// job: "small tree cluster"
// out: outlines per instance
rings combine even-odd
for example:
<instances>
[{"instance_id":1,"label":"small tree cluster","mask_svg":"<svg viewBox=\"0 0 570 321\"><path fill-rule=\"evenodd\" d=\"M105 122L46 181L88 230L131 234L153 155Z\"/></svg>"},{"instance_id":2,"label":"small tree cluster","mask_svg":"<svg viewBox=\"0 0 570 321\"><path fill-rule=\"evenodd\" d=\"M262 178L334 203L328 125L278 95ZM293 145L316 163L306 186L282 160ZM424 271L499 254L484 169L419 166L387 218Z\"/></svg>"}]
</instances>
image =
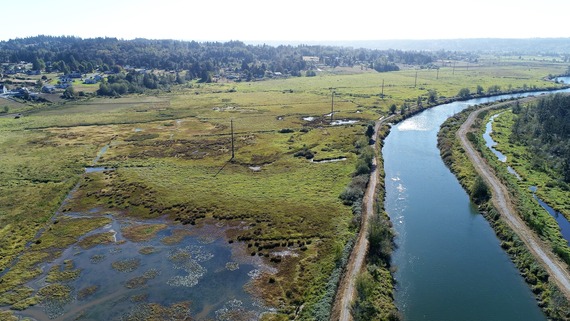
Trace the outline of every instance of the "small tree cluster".
<instances>
[{"instance_id":1,"label":"small tree cluster","mask_svg":"<svg viewBox=\"0 0 570 321\"><path fill-rule=\"evenodd\" d=\"M481 204L487 202L491 197L491 192L488 186L484 180L479 176L478 175L474 183L471 188L471 192L470 195L473 200L476 204Z\"/></svg>"}]
</instances>

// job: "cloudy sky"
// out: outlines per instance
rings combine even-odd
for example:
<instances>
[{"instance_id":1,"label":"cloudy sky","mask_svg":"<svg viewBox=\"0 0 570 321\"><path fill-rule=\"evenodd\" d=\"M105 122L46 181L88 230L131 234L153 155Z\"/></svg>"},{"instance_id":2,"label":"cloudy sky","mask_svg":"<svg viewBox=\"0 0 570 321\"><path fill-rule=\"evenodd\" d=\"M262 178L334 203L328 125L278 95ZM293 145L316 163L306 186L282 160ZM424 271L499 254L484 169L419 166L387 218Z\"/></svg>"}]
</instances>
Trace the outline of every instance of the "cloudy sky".
<instances>
[{"instance_id":1,"label":"cloudy sky","mask_svg":"<svg viewBox=\"0 0 570 321\"><path fill-rule=\"evenodd\" d=\"M84 38L99 37L166 39L209 41L239 40L244 41L306 41L410 39L501 38L570 37L570 29L567 18L570 11L570 0L481 0L467 1L445 0L350 0L346 1L298 0L126 0L93 0L89 1L57 0L27 0L23 1L4 1L1 6L0 31L0 41L37 35L72 35Z\"/></svg>"}]
</instances>

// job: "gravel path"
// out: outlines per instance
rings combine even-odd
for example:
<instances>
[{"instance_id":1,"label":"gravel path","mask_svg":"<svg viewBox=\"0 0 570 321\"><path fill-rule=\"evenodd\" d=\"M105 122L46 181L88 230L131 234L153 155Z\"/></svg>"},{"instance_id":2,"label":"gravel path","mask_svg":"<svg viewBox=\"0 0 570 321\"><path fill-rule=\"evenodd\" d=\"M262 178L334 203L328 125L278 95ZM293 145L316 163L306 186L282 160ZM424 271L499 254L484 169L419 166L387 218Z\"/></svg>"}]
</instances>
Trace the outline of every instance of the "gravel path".
<instances>
[{"instance_id":1,"label":"gravel path","mask_svg":"<svg viewBox=\"0 0 570 321\"><path fill-rule=\"evenodd\" d=\"M365 263L365 259L368 247L368 230L369 222L374 214L374 204L376 196L376 186L378 181L377 158L375 157L372 162L373 165L367 189L363 199L365 206L363 210L360 229L357 239L350 256L344 273L340 281L331 315L331 321L352 321L351 309L351 305L354 299L356 289L355 285L357 276L362 269ZM393 117L391 116L378 120L375 124L375 129L373 137L377 137L378 130L383 123ZM377 147L376 142L373 146L376 151Z\"/></svg>"},{"instance_id":2,"label":"gravel path","mask_svg":"<svg viewBox=\"0 0 570 321\"><path fill-rule=\"evenodd\" d=\"M502 217L524 242L529 249L548 272L550 276L570 301L570 276L567 265L558 258L539 238L524 222L514 211L508 190L495 175L493 171L468 140L466 136L478 114L483 111L499 105L495 105L476 110L471 113L468 118L462 125L457 133L459 139L470 160L474 165L477 171L484 179L490 187L493 195L492 200L494 205L499 211Z\"/></svg>"}]
</instances>

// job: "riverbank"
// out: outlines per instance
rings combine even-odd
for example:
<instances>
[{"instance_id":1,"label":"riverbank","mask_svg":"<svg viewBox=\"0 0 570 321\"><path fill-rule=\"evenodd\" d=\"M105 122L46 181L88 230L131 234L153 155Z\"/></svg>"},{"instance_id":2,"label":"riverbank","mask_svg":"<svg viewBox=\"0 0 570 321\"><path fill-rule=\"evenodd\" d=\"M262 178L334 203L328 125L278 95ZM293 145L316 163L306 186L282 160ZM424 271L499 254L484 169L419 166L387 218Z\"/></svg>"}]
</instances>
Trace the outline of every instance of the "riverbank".
<instances>
[{"instance_id":1,"label":"riverbank","mask_svg":"<svg viewBox=\"0 0 570 321\"><path fill-rule=\"evenodd\" d=\"M369 263L367 269L362 269L361 260L364 260L364 255L358 252L364 253L369 247L369 241L361 242L362 235L368 232L368 227L364 227L365 222L375 216L380 217L382 221L381 225L385 225L392 229L389 217L383 210L384 206L385 184L384 180L383 161L380 148L378 162L382 168L380 172L381 183L376 191L379 196L375 201L377 210L376 215L364 215L357 243L352 253L340 284L335 305L331 314L331 320L338 320L340 314L340 320L367 320L372 317L384 319L393 319L400 318L394 304L394 293L395 281L391 270L390 255L379 264L368 259ZM399 123L428 109L440 105L439 103L434 105L410 107L404 114L393 114L386 119L382 119L382 123L389 120L395 123ZM381 147L389 131L389 124L380 134L375 134ZM347 291L347 287L351 287L353 283L359 283L358 295L353 294L354 289ZM360 265L361 274L355 278L354 267ZM474 99L485 99L493 96L485 95L478 95ZM529 94L519 91L513 91L508 94ZM460 102L464 100L447 99L444 103L455 101ZM391 235L389 244L393 244L393 233ZM384 245L384 249L391 246ZM541 91L547 90L553 88L546 88ZM376 126L377 133L380 127ZM372 199L368 198L367 204ZM378 175L373 172L373 176ZM352 304L348 304L353 300Z\"/></svg>"},{"instance_id":2,"label":"riverbank","mask_svg":"<svg viewBox=\"0 0 570 321\"><path fill-rule=\"evenodd\" d=\"M382 142L389 132L389 126L387 122L392 119L392 116L375 121L372 145L374 152L370 177L365 193L362 199L362 212L357 240L353 248L337 290L336 299L331 314L331 320L349 321L354 320L367 320L371 318L382 320L398 315L393 301L394 283L390 270L389 259L389 252L385 261L381 262L374 260L374 250L370 250L370 235L373 235L375 230L387 231L380 238L374 238L373 242L381 242L393 245L393 235L389 219L383 210L384 180L383 160L381 153Z\"/></svg>"},{"instance_id":3,"label":"riverbank","mask_svg":"<svg viewBox=\"0 0 570 321\"><path fill-rule=\"evenodd\" d=\"M499 106L493 105L474 111L476 108L470 109L449 119L442 127L439 137L439 145L443 159L459 179L464 187L473 197L478 175L482 176L487 184L487 197L480 198L479 207L492 226L501 241L501 245L509 255L529 285L536 296L540 306L550 319L557 320L568 320L568 274L565 267L547 248L541 240L532 233L519 216L515 214L513 202L509 193L505 187L486 164L476 150L484 148L479 145L473 146L471 142L476 142L477 138L471 129L479 126L473 124L483 118L482 112ZM492 192L493 199L488 198Z\"/></svg>"}]
</instances>

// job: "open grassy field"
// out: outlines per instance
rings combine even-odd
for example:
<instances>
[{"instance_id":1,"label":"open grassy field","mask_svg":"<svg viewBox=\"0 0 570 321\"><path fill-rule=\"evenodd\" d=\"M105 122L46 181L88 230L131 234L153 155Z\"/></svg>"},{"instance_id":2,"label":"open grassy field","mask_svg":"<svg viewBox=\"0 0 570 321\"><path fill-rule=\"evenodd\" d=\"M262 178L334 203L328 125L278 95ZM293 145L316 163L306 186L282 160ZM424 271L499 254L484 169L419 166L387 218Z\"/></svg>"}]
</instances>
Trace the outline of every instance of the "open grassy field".
<instances>
[{"instance_id":1,"label":"open grassy field","mask_svg":"<svg viewBox=\"0 0 570 321\"><path fill-rule=\"evenodd\" d=\"M258 282L265 302L279 308L277 314L267 318L282 319L293 318L312 319L315 306L324 295L323 288L340 257L345 244L355 232L351 208L342 204L338 196L350 182L357 158L355 144L364 134L368 121L387 115L390 105L415 104L420 96L427 100L428 90L436 90L441 99L456 97L459 89L467 87L474 93L477 86L499 85L503 91L551 87L553 83L541 79L548 74L560 74L567 68L563 64L538 62L519 65L481 61L467 66L447 64L438 71L409 69L382 74L369 70L340 68L319 72L317 76L242 83L187 84L170 92L156 92L152 95L136 95L119 98L89 98L81 101L24 108L24 118L0 118L0 277L0 295L3 305L22 308L35 294L23 285L41 273L42 263L51 260L87 232L108 223L109 219L103 215L92 220L65 217L63 213L97 209L94 214L126 215L142 219L165 218L177 224L201 225L205 222L222 222L229 225L245 222L247 229L229 229L226 236L230 242L241 242L247 254L265 257L276 270L275 275L265 275ZM358 120L352 125L330 126L331 91L334 91L334 119ZM343 161L324 163L312 162L294 154L310 149L317 160L344 157ZM288 247L300 255L277 261L273 253ZM112 171L85 173L83 168L93 165L97 157L96 165L111 167ZM230 163L231 151L230 120L235 129L235 157ZM66 195L75 187L74 196L62 205Z\"/></svg>"}]
</instances>

